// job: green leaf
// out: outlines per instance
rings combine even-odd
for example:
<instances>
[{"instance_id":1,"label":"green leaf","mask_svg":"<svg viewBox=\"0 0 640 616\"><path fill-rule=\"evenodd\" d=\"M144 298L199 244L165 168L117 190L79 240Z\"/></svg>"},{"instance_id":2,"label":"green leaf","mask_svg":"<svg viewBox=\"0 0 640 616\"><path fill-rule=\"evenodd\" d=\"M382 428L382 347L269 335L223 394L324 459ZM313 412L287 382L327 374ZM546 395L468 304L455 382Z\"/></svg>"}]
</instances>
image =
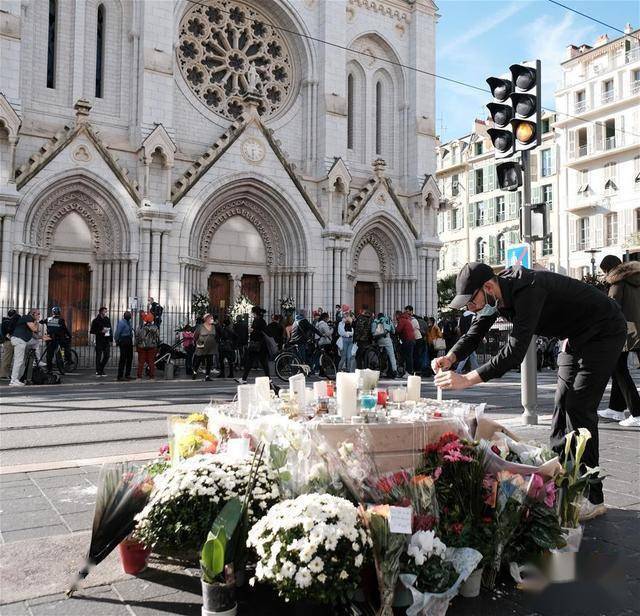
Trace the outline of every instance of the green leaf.
<instances>
[{"instance_id":1,"label":"green leaf","mask_svg":"<svg viewBox=\"0 0 640 616\"><path fill-rule=\"evenodd\" d=\"M242 514L242 504L238 498L234 497L226 503L214 521L208 539L216 535L219 529L223 529L225 533L225 544L227 539L231 539L240 521Z\"/></svg>"}]
</instances>

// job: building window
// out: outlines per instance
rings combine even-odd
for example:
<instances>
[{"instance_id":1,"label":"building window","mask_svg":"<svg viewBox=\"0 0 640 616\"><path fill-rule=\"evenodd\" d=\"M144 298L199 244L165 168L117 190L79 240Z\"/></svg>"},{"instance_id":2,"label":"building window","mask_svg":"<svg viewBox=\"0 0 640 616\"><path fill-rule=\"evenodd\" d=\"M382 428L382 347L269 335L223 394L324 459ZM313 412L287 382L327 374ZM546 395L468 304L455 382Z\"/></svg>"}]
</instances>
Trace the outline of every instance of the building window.
<instances>
[{"instance_id":1,"label":"building window","mask_svg":"<svg viewBox=\"0 0 640 616\"><path fill-rule=\"evenodd\" d=\"M636 232L640 232L640 208L636 208L635 213L636 214L635 218L635 222Z\"/></svg>"},{"instance_id":2,"label":"building window","mask_svg":"<svg viewBox=\"0 0 640 616\"><path fill-rule=\"evenodd\" d=\"M609 79L604 81L602 85L602 95L601 102L603 105L612 102L614 99L614 83L613 79Z\"/></svg>"},{"instance_id":3,"label":"building window","mask_svg":"<svg viewBox=\"0 0 640 616\"><path fill-rule=\"evenodd\" d=\"M104 43L105 21L105 10L104 5L100 4L98 8L97 15L96 48L96 75L95 94L96 98L103 98L103 82L104 60Z\"/></svg>"},{"instance_id":4,"label":"building window","mask_svg":"<svg viewBox=\"0 0 640 616\"><path fill-rule=\"evenodd\" d=\"M551 123L550 118L544 118L541 120L541 124L542 134L544 134L549 133L551 129Z\"/></svg>"},{"instance_id":5,"label":"building window","mask_svg":"<svg viewBox=\"0 0 640 616\"><path fill-rule=\"evenodd\" d=\"M499 234L497 240L497 264L501 264L505 262L506 254L506 239L504 234Z\"/></svg>"},{"instance_id":6,"label":"building window","mask_svg":"<svg viewBox=\"0 0 640 616\"><path fill-rule=\"evenodd\" d=\"M541 187L541 192L542 200L547 206L550 210L553 206L553 189L552 185L545 185Z\"/></svg>"},{"instance_id":7,"label":"building window","mask_svg":"<svg viewBox=\"0 0 640 616\"><path fill-rule=\"evenodd\" d=\"M634 156L634 180L635 190L640 190L640 155Z\"/></svg>"},{"instance_id":8,"label":"building window","mask_svg":"<svg viewBox=\"0 0 640 616\"><path fill-rule=\"evenodd\" d=\"M458 174L454 174L452 177L451 192L452 196L458 196L459 194L459 178Z\"/></svg>"},{"instance_id":9,"label":"building window","mask_svg":"<svg viewBox=\"0 0 640 616\"><path fill-rule=\"evenodd\" d=\"M618 216L617 212L613 212L605 216L605 244L609 246L614 245L618 243Z\"/></svg>"},{"instance_id":10,"label":"building window","mask_svg":"<svg viewBox=\"0 0 640 616\"><path fill-rule=\"evenodd\" d=\"M57 6L57 0L49 0L48 31L47 65L47 88L55 89L55 62L56 40L56 28Z\"/></svg>"},{"instance_id":11,"label":"building window","mask_svg":"<svg viewBox=\"0 0 640 616\"><path fill-rule=\"evenodd\" d=\"M381 155L382 151L382 83L378 81L375 88L375 151L377 155Z\"/></svg>"},{"instance_id":12,"label":"building window","mask_svg":"<svg viewBox=\"0 0 640 616\"><path fill-rule=\"evenodd\" d=\"M459 209L454 207L451 211L451 223L452 229L456 230L457 229L459 228L460 218L461 218Z\"/></svg>"},{"instance_id":13,"label":"building window","mask_svg":"<svg viewBox=\"0 0 640 616\"><path fill-rule=\"evenodd\" d=\"M541 177L547 177L552 174L551 155L551 149L546 149L541 151Z\"/></svg>"},{"instance_id":14,"label":"building window","mask_svg":"<svg viewBox=\"0 0 640 616\"><path fill-rule=\"evenodd\" d=\"M589 218L585 217L579 219L578 223L578 250L583 250L587 248L589 244Z\"/></svg>"},{"instance_id":15,"label":"building window","mask_svg":"<svg viewBox=\"0 0 640 616\"><path fill-rule=\"evenodd\" d=\"M479 226L484 225L488 223L487 216L487 204L485 201L481 201L476 204L476 225Z\"/></svg>"},{"instance_id":16,"label":"building window","mask_svg":"<svg viewBox=\"0 0 640 616\"><path fill-rule=\"evenodd\" d=\"M615 126L615 120L613 118L605 121L605 141L604 145L606 151L616 147L615 138L616 129Z\"/></svg>"},{"instance_id":17,"label":"building window","mask_svg":"<svg viewBox=\"0 0 640 616\"><path fill-rule=\"evenodd\" d=\"M483 142L481 141L479 141L475 143L474 147L474 151L475 155L481 155L483 152Z\"/></svg>"},{"instance_id":18,"label":"building window","mask_svg":"<svg viewBox=\"0 0 640 616\"><path fill-rule=\"evenodd\" d=\"M484 169L479 169L475 171L475 193L477 194L483 192L484 174Z\"/></svg>"},{"instance_id":19,"label":"building window","mask_svg":"<svg viewBox=\"0 0 640 616\"><path fill-rule=\"evenodd\" d=\"M636 69L632 71L631 78L631 91L632 95L639 94L640 92L640 69Z\"/></svg>"},{"instance_id":20,"label":"building window","mask_svg":"<svg viewBox=\"0 0 640 616\"><path fill-rule=\"evenodd\" d=\"M577 132L577 136L578 156L584 156L588 154L587 132L587 128L580 128Z\"/></svg>"},{"instance_id":21,"label":"building window","mask_svg":"<svg viewBox=\"0 0 640 616\"><path fill-rule=\"evenodd\" d=\"M580 176L577 193L585 197L588 193L589 189L589 174L588 170L580 170Z\"/></svg>"},{"instance_id":22,"label":"building window","mask_svg":"<svg viewBox=\"0 0 640 616\"><path fill-rule=\"evenodd\" d=\"M586 93L584 89L575 93L575 104L574 111L577 113L583 113L586 109Z\"/></svg>"},{"instance_id":23,"label":"building window","mask_svg":"<svg viewBox=\"0 0 640 616\"><path fill-rule=\"evenodd\" d=\"M486 255L486 250L487 246L486 241L482 238L478 238L476 242L476 260L480 262L484 262Z\"/></svg>"},{"instance_id":24,"label":"building window","mask_svg":"<svg viewBox=\"0 0 640 616\"><path fill-rule=\"evenodd\" d=\"M548 256L552 254L553 250L552 234L550 232L544 240L543 239L542 251L542 255L544 256Z\"/></svg>"},{"instance_id":25,"label":"building window","mask_svg":"<svg viewBox=\"0 0 640 616\"><path fill-rule=\"evenodd\" d=\"M502 222L506 220L506 204L504 196L498 196L496 199L496 222Z\"/></svg>"},{"instance_id":26,"label":"building window","mask_svg":"<svg viewBox=\"0 0 640 616\"><path fill-rule=\"evenodd\" d=\"M348 149L354 149L354 78L352 74L349 74L347 80L347 145Z\"/></svg>"}]
</instances>

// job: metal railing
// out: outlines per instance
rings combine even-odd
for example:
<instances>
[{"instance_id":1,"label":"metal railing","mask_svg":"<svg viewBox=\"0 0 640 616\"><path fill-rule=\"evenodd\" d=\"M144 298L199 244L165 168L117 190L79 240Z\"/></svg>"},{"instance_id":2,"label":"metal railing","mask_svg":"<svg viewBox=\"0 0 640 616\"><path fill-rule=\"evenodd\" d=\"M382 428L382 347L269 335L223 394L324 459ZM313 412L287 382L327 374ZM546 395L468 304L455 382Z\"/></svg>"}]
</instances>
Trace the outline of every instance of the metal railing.
<instances>
[{"instance_id":1,"label":"metal railing","mask_svg":"<svg viewBox=\"0 0 640 616\"><path fill-rule=\"evenodd\" d=\"M605 138L604 142L605 150L610 150L615 148L616 146L616 140L615 136L613 136Z\"/></svg>"},{"instance_id":2,"label":"metal railing","mask_svg":"<svg viewBox=\"0 0 640 616\"><path fill-rule=\"evenodd\" d=\"M612 90L606 90L608 91L603 91L601 98L601 104L604 105L613 102L615 98L615 92Z\"/></svg>"},{"instance_id":3,"label":"metal railing","mask_svg":"<svg viewBox=\"0 0 640 616\"><path fill-rule=\"evenodd\" d=\"M588 145L584 144L586 145L579 145L577 149L578 157L582 157L587 155L589 150Z\"/></svg>"},{"instance_id":4,"label":"metal railing","mask_svg":"<svg viewBox=\"0 0 640 616\"><path fill-rule=\"evenodd\" d=\"M575 113L578 114L584 113L587 109L587 105L586 101L580 101L575 103L574 110Z\"/></svg>"},{"instance_id":5,"label":"metal railing","mask_svg":"<svg viewBox=\"0 0 640 616\"><path fill-rule=\"evenodd\" d=\"M638 94L640 93L640 80L637 80L631 83L631 92L633 95Z\"/></svg>"}]
</instances>

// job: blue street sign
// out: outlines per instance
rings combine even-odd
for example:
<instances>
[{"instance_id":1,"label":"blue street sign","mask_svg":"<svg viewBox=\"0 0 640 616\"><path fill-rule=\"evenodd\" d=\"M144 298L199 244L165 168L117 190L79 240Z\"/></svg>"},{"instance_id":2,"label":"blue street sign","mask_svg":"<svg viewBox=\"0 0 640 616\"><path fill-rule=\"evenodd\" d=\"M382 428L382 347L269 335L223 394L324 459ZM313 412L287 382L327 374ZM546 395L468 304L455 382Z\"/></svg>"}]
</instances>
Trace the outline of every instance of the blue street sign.
<instances>
[{"instance_id":1,"label":"blue street sign","mask_svg":"<svg viewBox=\"0 0 640 616\"><path fill-rule=\"evenodd\" d=\"M521 265L526 268L531 269L531 246L527 243L521 243L508 246L506 249L506 267L510 267L514 265Z\"/></svg>"}]
</instances>

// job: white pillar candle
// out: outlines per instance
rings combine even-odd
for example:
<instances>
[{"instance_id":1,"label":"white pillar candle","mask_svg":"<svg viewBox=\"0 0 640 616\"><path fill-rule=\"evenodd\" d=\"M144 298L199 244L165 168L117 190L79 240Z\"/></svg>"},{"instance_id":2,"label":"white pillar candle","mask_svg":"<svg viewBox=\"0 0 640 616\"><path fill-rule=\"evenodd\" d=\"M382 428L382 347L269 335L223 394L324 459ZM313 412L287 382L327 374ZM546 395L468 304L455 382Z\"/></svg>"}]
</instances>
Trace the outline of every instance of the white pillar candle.
<instances>
[{"instance_id":1,"label":"white pillar candle","mask_svg":"<svg viewBox=\"0 0 640 616\"><path fill-rule=\"evenodd\" d=\"M306 405L306 380L303 374L298 374L289 378L289 387L292 394L296 396L298 403L299 407L302 408Z\"/></svg>"},{"instance_id":2,"label":"white pillar candle","mask_svg":"<svg viewBox=\"0 0 640 616\"><path fill-rule=\"evenodd\" d=\"M407 400L412 401L418 401L420 397L421 385L421 377L414 375L409 375L407 381Z\"/></svg>"},{"instance_id":3,"label":"white pillar candle","mask_svg":"<svg viewBox=\"0 0 640 616\"><path fill-rule=\"evenodd\" d=\"M270 401L270 377L257 377L255 380L255 393L256 401Z\"/></svg>"},{"instance_id":4,"label":"white pillar candle","mask_svg":"<svg viewBox=\"0 0 640 616\"><path fill-rule=\"evenodd\" d=\"M238 408L241 414L245 415L249 412L249 407L254 401L255 393L255 389L254 385L239 385L237 389Z\"/></svg>"},{"instance_id":5,"label":"white pillar candle","mask_svg":"<svg viewBox=\"0 0 640 616\"><path fill-rule=\"evenodd\" d=\"M358 379L356 375L351 373L339 372L336 378L336 396L338 413L344 420L349 421L351 417L357 414L357 395Z\"/></svg>"},{"instance_id":6,"label":"white pillar candle","mask_svg":"<svg viewBox=\"0 0 640 616\"><path fill-rule=\"evenodd\" d=\"M362 388L365 390L371 390L376 388L379 380L379 376L380 372L375 370L367 369L356 369L355 372L358 382L362 384Z\"/></svg>"},{"instance_id":7,"label":"white pillar candle","mask_svg":"<svg viewBox=\"0 0 640 616\"><path fill-rule=\"evenodd\" d=\"M317 381L313 383L313 390L316 401L320 398L327 397L327 381Z\"/></svg>"}]
</instances>

